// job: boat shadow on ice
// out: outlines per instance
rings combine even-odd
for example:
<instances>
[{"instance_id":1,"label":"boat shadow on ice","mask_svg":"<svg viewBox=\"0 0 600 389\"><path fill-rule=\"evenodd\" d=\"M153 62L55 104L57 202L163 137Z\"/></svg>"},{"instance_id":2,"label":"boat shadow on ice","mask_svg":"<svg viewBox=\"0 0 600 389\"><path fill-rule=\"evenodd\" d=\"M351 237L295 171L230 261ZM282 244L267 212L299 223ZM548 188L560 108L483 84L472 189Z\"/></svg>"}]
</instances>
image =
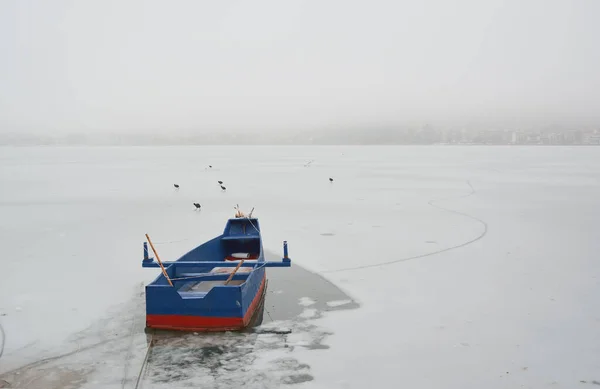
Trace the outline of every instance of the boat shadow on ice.
<instances>
[{"instance_id":1,"label":"boat shadow on ice","mask_svg":"<svg viewBox=\"0 0 600 389\"><path fill-rule=\"evenodd\" d=\"M42 359L0 375L0 383L8 382L12 388L26 387L31 389L116 387L131 388L217 387L221 388L254 387L266 388L309 381L313 379L310 366L299 359L296 350L316 350L328 348L325 341L331 330L322 327L315 321L329 311L356 309L359 305L337 287L322 277L294 264L290 269L269 268L269 279L265 299L256 316L254 326L241 332L203 333L145 331L145 308L143 286L136 286L135 297L119 306L88 329L74 335L63 349L69 351Z\"/></svg>"}]
</instances>

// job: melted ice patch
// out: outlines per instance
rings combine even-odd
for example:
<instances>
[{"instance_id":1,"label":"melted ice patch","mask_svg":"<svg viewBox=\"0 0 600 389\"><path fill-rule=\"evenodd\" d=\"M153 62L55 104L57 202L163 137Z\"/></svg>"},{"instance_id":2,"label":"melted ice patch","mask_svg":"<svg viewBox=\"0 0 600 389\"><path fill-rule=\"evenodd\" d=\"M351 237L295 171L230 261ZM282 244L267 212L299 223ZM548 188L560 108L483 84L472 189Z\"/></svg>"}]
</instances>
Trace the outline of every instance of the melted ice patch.
<instances>
[{"instance_id":1,"label":"melted ice patch","mask_svg":"<svg viewBox=\"0 0 600 389\"><path fill-rule=\"evenodd\" d=\"M307 319L314 318L317 314L317 310L313 308L306 308L302 313L298 315L298 317Z\"/></svg>"},{"instance_id":2,"label":"melted ice patch","mask_svg":"<svg viewBox=\"0 0 600 389\"><path fill-rule=\"evenodd\" d=\"M301 305L307 307L315 304L316 302L316 301L308 297L303 297L299 299L299 305Z\"/></svg>"},{"instance_id":3,"label":"melted ice patch","mask_svg":"<svg viewBox=\"0 0 600 389\"><path fill-rule=\"evenodd\" d=\"M352 302L351 300L336 300L334 301L330 301L326 303L329 307L337 307L342 306L348 304Z\"/></svg>"}]
</instances>

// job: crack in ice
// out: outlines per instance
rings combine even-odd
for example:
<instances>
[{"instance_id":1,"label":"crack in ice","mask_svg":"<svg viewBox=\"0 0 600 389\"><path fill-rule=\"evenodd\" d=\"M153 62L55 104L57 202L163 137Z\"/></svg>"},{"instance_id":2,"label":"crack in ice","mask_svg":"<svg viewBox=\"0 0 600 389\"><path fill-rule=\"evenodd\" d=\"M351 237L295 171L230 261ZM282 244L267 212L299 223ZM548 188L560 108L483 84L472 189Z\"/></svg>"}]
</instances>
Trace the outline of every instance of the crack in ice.
<instances>
[{"instance_id":1,"label":"crack in ice","mask_svg":"<svg viewBox=\"0 0 600 389\"><path fill-rule=\"evenodd\" d=\"M484 238L488 230L488 224L482 220L469 214L435 205L436 202L454 199L466 198L476 194L476 191L469 181L465 181L472 191L468 194L456 197L454 196L441 199L433 200L428 201L428 205L441 210L460 215L479 222L484 228L482 232L476 237L466 242L453 246L427 253L380 263L364 265L339 269L322 271L321 273L335 273L345 271L356 270L384 266L406 261L423 258L443 253L449 251L467 246Z\"/></svg>"}]
</instances>

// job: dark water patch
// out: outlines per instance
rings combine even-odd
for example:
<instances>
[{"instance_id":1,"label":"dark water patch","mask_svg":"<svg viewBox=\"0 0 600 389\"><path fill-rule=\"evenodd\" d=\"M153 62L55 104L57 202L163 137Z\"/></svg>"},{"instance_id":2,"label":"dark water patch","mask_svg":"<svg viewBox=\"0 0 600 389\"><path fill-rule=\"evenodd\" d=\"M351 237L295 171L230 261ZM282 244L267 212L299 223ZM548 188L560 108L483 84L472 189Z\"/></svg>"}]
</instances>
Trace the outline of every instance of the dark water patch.
<instances>
[{"instance_id":1,"label":"dark water patch","mask_svg":"<svg viewBox=\"0 0 600 389\"><path fill-rule=\"evenodd\" d=\"M258 335L235 333L194 335L193 333L186 333L170 335L163 333L155 336L150 335L153 341L147 363L147 372L146 379L151 381L155 384L180 382L196 378L199 374L203 376L209 375L215 377L232 372L240 371L243 367L252 364L255 358L252 354L256 348Z\"/></svg>"},{"instance_id":2,"label":"dark water patch","mask_svg":"<svg viewBox=\"0 0 600 389\"><path fill-rule=\"evenodd\" d=\"M314 379L312 375L306 374L295 374L283 378L281 383L288 384L295 384L312 381Z\"/></svg>"},{"instance_id":3,"label":"dark water patch","mask_svg":"<svg viewBox=\"0 0 600 389\"><path fill-rule=\"evenodd\" d=\"M282 358L275 361L274 364L277 366L285 369L294 370L310 369L309 365L299 363L296 359L292 358Z\"/></svg>"},{"instance_id":4,"label":"dark water patch","mask_svg":"<svg viewBox=\"0 0 600 389\"><path fill-rule=\"evenodd\" d=\"M298 360L293 354L293 347L286 347L285 336L268 334L264 335L245 333L228 333L226 334L194 335L182 335L179 339L167 338L156 340L151 349L142 382L156 388L166 388L184 386L188 387L229 388L253 387L252 382L263 388L275 388L282 382L296 383L312 379L309 365ZM271 351L283 356L269 360L267 356Z\"/></svg>"},{"instance_id":5,"label":"dark water patch","mask_svg":"<svg viewBox=\"0 0 600 389\"><path fill-rule=\"evenodd\" d=\"M310 308L315 309L318 316L323 312L353 309L359 308L359 304L334 284L323 277L307 270L292 262L292 268L271 268L266 271L269 279L269 289L267 293L265 304L267 313L264 319L264 323L281 320L309 320L309 318L304 319L299 317L305 309ZM313 304L308 306L299 304L302 299L313 300ZM278 256L270 255L267 260L277 260ZM347 302L344 304L327 304L333 302Z\"/></svg>"}]
</instances>

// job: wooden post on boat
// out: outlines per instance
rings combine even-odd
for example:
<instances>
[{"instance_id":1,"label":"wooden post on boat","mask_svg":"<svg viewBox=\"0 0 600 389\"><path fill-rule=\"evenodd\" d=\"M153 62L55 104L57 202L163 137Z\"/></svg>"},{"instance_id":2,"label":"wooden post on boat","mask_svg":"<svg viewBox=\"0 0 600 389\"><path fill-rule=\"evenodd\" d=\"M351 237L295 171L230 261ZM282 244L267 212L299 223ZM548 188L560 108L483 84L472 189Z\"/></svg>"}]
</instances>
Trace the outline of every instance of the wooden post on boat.
<instances>
[{"instance_id":1,"label":"wooden post on boat","mask_svg":"<svg viewBox=\"0 0 600 389\"><path fill-rule=\"evenodd\" d=\"M143 248L144 254L143 261L150 261L150 259L148 253L148 246L147 242L143 242Z\"/></svg>"},{"instance_id":2,"label":"wooden post on boat","mask_svg":"<svg viewBox=\"0 0 600 389\"><path fill-rule=\"evenodd\" d=\"M224 285L228 285L228 284L232 279L235 274L244 262L244 259L241 259L241 260L232 272L228 278L225 282Z\"/></svg>"},{"instance_id":3,"label":"wooden post on boat","mask_svg":"<svg viewBox=\"0 0 600 389\"><path fill-rule=\"evenodd\" d=\"M156 250L152 243L148 234L145 234L145 235L158 262L162 270L163 274L167 280L171 287L173 284L160 259Z\"/></svg>"}]
</instances>

